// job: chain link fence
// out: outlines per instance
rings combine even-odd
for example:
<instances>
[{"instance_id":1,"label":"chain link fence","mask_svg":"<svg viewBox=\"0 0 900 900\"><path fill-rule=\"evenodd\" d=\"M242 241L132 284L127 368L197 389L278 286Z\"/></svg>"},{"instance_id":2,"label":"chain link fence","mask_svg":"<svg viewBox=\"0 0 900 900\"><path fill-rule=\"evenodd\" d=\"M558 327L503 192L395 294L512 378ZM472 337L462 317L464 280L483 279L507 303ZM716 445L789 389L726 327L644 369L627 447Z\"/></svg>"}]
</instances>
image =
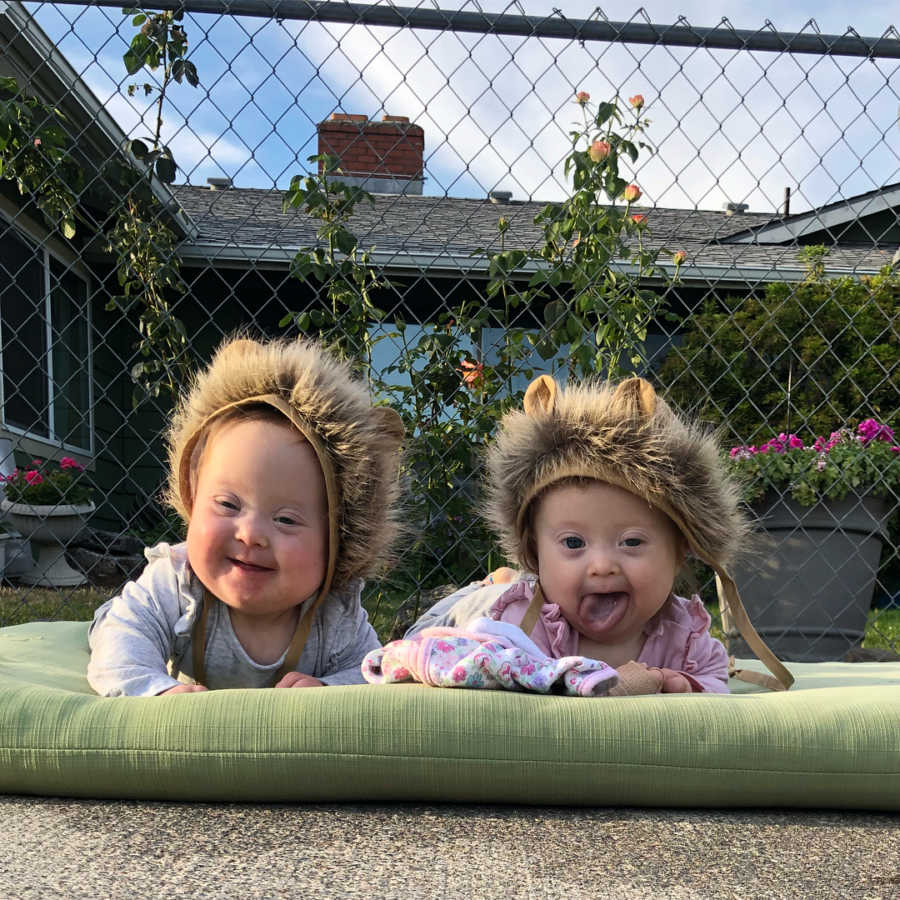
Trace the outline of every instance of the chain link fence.
<instances>
[{"instance_id":1,"label":"chain link fence","mask_svg":"<svg viewBox=\"0 0 900 900\"><path fill-rule=\"evenodd\" d=\"M600 10L583 20L559 10L539 19L510 6L501 12L337 3L207 1L128 9L127 3L0 3L0 351L2 355L0 450L5 482L0 623L83 616L141 566L144 545L181 537L181 525L158 503L165 458L161 437L177 392L225 335L318 335L346 358L406 420L406 517L411 526L392 570L367 588L367 604L383 638L433 598L504 563L478 515L481 454L497 420L539 372L565 379L643 373L678 407L720 429L761 521L760 548L737 579L758 630L787 659L840 658L863 643L870 653L900 651L897 442L900 277L894 271L900 239L896 70L900 41L894 32L873 38L730 28L608 20ZM707 572L692 573L707 602L716 596Z\"/></svg>"}]
</instances>

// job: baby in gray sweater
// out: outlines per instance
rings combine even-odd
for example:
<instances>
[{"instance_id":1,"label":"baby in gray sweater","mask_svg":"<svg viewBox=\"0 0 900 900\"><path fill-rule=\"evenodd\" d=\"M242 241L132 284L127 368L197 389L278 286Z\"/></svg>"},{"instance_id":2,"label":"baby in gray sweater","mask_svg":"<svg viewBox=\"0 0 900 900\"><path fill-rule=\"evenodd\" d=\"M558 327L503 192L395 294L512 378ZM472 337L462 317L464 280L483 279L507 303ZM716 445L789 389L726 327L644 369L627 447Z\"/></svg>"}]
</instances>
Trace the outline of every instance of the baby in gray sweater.
<instances>
[{"instance_id":1,"label":"baby in gray sweater","mask_svg":"<svg viewBox=\"0 0 900 900\"><path fill-rule=\"evenodd\" d=\"M146 551L148 564L139 578L98 609L91 627L88 678L96 693L106 696L145 696L222 688L261 687L302 687L363 682L360 661L379 641L359 600L364 578L380 564L396 531L397 462L404 429L395 411L373 406L368 391L351 377L349 369L309 341L259 343L237 338L226 342L180 403L168 434L170 474L166 499L187 522L187 540L179 545L160 544Z\"/></svg>"}]
</instances>

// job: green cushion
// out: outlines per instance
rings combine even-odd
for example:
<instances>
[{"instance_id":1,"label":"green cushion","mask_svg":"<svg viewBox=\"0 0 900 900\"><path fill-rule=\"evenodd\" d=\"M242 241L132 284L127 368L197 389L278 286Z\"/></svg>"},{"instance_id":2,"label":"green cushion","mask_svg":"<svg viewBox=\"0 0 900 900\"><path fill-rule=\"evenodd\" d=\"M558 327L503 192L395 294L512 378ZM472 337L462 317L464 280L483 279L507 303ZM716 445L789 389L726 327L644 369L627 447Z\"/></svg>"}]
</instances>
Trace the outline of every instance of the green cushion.
<instances>
[{"instance_id":1,"label":"green cushion","mask_svg":"<svg viewBox=\"0 0 900 900\"><path fill-rule=\"evenodd\" d=\"M236 690L153 698L98 698L85 681L87 623L34 623L0 630L0 792L111 798L264 801L440 801L653 806L754 806L900 809L900 664L790 664L798 684L787 693L769 693L740 684L736 694L583 699L487 691L444 690L414 685L340 687L299 690Z\"/></svg>"}]
</instances>

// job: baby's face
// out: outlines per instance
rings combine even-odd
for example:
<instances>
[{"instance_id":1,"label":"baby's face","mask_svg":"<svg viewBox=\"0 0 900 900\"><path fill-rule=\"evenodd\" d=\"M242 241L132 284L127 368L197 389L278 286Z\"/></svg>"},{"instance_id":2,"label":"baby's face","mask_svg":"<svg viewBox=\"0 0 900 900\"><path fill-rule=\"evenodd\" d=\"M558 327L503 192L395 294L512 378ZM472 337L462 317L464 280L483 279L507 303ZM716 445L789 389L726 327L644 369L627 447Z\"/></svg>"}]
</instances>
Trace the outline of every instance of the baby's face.
<instances>
[{"instance_id":1,"label":"baby's face","mask_svg":"<svg viewBox=\"0 0 900 900\"><path fill-rule=\"evenodd\" d=\"M644 626L661 608L670 594L682 557L678 532L667 516L621 488L595 480L586 484L563 485L549 490L539 501L534 521L540 583L546 600L558 604L568 623L599 649L639 650Z\"/></svg>"},{"instance_id":2,"label":"baby's face","mask_svg":"<svg viewBox=\"0 0 900 900\"><path fill-rule=\"evenodd\" d=\"M324 479L312 446L291 426L256 420L235 420L219 426L210 437L199 466L186 542L190 565L204 586L225 604L247 616L276 617L314 595L324 579L328 546L328 518Z\"/></svg>"}]
</instances>

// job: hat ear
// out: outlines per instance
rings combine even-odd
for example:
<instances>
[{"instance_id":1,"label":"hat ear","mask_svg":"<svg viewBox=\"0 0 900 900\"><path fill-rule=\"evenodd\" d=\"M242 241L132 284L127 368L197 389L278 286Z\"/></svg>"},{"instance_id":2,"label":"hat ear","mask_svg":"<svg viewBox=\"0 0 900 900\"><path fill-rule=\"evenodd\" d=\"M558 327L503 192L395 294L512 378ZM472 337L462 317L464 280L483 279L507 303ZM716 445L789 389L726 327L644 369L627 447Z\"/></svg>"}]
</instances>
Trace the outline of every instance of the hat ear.
<instances>
[{"instance_id":1,"label":"hat ear","mask_svg":"<svg viewBox=\"0 0 900 900\"><path fill-rule=\"evenodd\" d=\"M632 418L649 418L655 411L657 404L657 395L651 384L643 378L634 377L621 382L616 389L613 397L612 406Z\"/></svg>"},{"instance_id":2,"label":"hat ear","mask_svg":"<svg viewBox=\"0 0 900 900\"><path fill-rule=\"evenodd\" d=\"M373 420L387 441L394 449L399 448L403 441L405 434L405 430L401 416L392 407L375 407L372 411Z\"/></svg>"},{"instance_id":3,"label":"hat ear","mask_svg":"<svg viewBox=\"0 0 900 900\"><path fill-rule=\"evenodd\" d=\"M555 407L558 390L557 385L553 378L548 375L542 375L533 380L526 391L523 402L525 413L530 416L552 413Z\"/></svg>"}]
</instances>

